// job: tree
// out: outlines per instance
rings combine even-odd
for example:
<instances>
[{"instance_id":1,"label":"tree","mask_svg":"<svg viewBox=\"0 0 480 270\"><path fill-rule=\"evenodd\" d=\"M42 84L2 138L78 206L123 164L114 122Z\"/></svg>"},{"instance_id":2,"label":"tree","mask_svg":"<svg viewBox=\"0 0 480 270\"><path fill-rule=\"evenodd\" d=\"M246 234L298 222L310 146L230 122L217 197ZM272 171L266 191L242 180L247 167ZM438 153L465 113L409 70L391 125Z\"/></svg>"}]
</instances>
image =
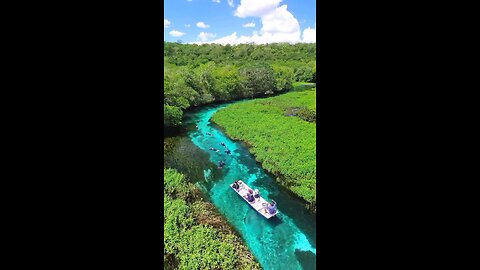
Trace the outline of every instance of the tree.
<instances>
[{"instance_id":1,"label":"tree","mask_svg":"<svg viewBox=\"0 0 480 270\"><path fill-rule=\"evenodd\" d=\"M277 64L273 64L272 67L274 72L276 91L287 91L293 89L293 85L294 75L293 69L286 66L282 66Z\"/></svg>"},{"instance_id":2,"label":"tree","mask_svg":"<svg viewBox=\"0 0 480 270\"><path fill-rule=\"evenodd\" d=\"M303 67L299 67L295 73L295 80L298 82L312 82L313 80L313 70L311 67L307 66L301 66Z\"/></svg>"},{"instance_id":3,"label":"tree","mask_svg":"<svg viewBox=\"0 0 480 270\"><path fill-rule=\"evenodd\" d=\"M225 66L218 66L214 69L213 69L212 73L214 80L215 87L212 93L215 99L215 100L224 101L237 98L241 96L238 92L240 85L240 81L238 75L238 68L233 65L227 65Z\"/></svg>"},{"instance_id":4,"label":"tree","mask_svg":"<svg viewBox=\"0 0 480 270\"><path fill-rule=\"evenodd\" d=\"M164 125L167 126L176 126L181 124L181 121L183 113L181 109L178 107L172 106L165 104L164 105Z\"/></svg>"},{"instance_id":5,"label":"tree","mask_svg":"<svg viewBox=\"0 0 480 270\"><path fill-rule=\"evenodd\" d=\"M256 64L258 65L248 66L244 68L240 71L240 75L245 93L250 97L261 95L266 94L264 95L272 94L275 89L275 80L274 73L271 67L266 65Z\"/></svg>"}]
</instances>

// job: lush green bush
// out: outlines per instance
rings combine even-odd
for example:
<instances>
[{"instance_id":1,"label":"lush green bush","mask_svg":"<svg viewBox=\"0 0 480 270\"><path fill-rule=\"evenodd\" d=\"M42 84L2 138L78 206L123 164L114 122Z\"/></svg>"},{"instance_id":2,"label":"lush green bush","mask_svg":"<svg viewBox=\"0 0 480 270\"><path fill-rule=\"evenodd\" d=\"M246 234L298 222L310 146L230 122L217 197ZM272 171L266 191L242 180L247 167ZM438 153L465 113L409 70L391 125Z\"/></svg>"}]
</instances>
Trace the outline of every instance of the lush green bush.
<instances>
[{"instance_id":1,"label":"lush green bush","mask_svg":"<svg viewBox=\"0 0 480 270\"><path fill-rule=\"evenodd\" d=\"M293 89L294 73L294 72L293 68L276 64L273 64L272 67L274 71L274 72L276 91L288 91Z\"/></svg>"},{"instance_id":2,"label":"lush green bush","mask_svg":"<svg viewBox=\"0 0 480 270\"><path fill-rule=\"evenodd\" d=\"M235 235L230 227L226 226L226 221L222 218L211 204L194 195L198 188L186 180L185 176L172 169L164 169L164 269L260 269L259 264L253 260L244 260L233 254L239 254L252 258L254 257L243 244L240 238ZM193 198L197 201L188 202L187 198ZM205 223L205 215L208 215L208 223Z\"/></svg>"},{"instance_id":3,"label":"lush green bush","mask_svg":"<svg viewBox=\"0 0 480 270\"><path fill-rule=\"evenodd\" d=\"M172 106L165 104L164 105L164 125L171 126L179 125L181 124L182 116L183 115L182 110L178 107Z\"/></svg>"},{"instance_id":4,"label":"lush green bush","mask_svg":"<svg viewBox=\"0 0 480 270\"><path fill-rule=\"evenodd\" d=\"M262 163L262 167L278 176L278 181L313 205L316 199L315 189L316 177L316 124L311 122L316 118L315 96L316 88L299 92L292 92L275 97L253 100L231 105L219 111L213 116L212 120L223 128L230 137L247 142L251 146L250 152L254 154L257 160Z\"/></svg>"},{"instance_id":5,"label":"lush green bush","mask_svg":"<svg viewBox=\"0 0 480 270\"><path fill-rule=\"evenodd\" d=\"M181 267L178 268L187 270L194 269L236 269L236 265L238 261L238 257L234 246L232 237L225 237L216 230L209 226L197 225L188 230L184 231L181 237L185 240L180 243L180 252L177 253L180 261Z\"/></svg>"},{"instance_id":6,"label":"lush green bush","mask_svg":"<svg viewBox=\"0 0 480 270\"><path fill-rule=\"evenodd\" d=\"M275 87L275 79L273 69L269 66L257 64L258 65L250 66L246 67L240 70L240 76L245 95L244 97L252 97L256 96L263 95L273 94Z\"/></svg>"},{"instance_id":7,"label":"lush green bush","mask_svg":"<svg viewBox=\"0 0 480 270\"><path fill-rule=\"evenodd\" d=\"M302 119L309 122L316 122L316 112L311 110L306 107L303 107L298 110L297 115Z\"/></svg>"},{"instance_id":8,"label":"lush green bush","mask_svg":"<svg viewBox=\"0 0 480 270\"><path fill-rule=\"evenodd\" d=\"M179 173L175 170L171 169L164 170L164 193L168 196L174 198L180 198L185 199L192 190L192 186L186 180L184 175Z\"/></svg>"}]
</instances>

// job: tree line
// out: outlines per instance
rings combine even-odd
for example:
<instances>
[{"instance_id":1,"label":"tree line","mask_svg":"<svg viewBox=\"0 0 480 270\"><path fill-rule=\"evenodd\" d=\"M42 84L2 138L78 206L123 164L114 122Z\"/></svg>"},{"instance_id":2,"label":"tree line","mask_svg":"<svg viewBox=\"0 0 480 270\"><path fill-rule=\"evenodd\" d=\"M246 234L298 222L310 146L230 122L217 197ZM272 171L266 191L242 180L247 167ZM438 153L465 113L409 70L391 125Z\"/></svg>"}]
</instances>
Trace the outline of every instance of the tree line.
<instances>
[{"instance_id":1,"label":"tree line","mask_svg":"<svg viewBox=\"0 0 480 270\"><path fill-rule=\"evenodd\" d=\"M270 95L291 90L294 82L316 82L316 57L315 44L275 44L263 45L241 44L236 46L212 44L197 45L172 43L166 42L164 48L164 126L173 126L181 124L183 111L191 107L200 106L214 102L224 102L239 99Z\"/></svg>"}]
</instances>

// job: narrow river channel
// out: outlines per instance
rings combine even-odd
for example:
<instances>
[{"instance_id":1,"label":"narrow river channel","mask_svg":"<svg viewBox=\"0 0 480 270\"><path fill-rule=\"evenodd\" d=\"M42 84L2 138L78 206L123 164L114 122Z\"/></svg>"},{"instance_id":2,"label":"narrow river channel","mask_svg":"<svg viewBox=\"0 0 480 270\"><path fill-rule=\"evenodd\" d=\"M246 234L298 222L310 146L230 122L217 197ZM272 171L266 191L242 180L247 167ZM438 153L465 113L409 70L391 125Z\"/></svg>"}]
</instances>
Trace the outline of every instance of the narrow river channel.
<instances>
[{"instance_id":1,"label":"narrow river channel","mask_svg":"<svg viewBox=\"0 0 480 270\"><path fill-rule=\"evenodd\" d=\"M187 138L202 151L202 155L214 164L218 164L220 160L225 160L226 165L222 170L214 166L203 168L203 177L195 182L206 194L219 211L240 234L249 248L259 261L263 269L268 270L309 269L315 269L316 259L316 224L315 215L306 210L302 201L294 196L287 190L277 184L271 175L267 173L249 152L245 146L230 139L209 121L214 113L229 104L204 107L202 109L186 113L183 122L183 131L179 136L182 140ZM259 189L261 196L269 201L273 199L277 202L279 212L277 216L268 220L259 214L232 190L228 185L241 178L248 185L254 189ZM226 154L222 142L231 150L231 155ZM221 150L220 154L208 149L212 147ZM199 166L204 166L206 160L198 161ZM188 151L188 147L184 147L184 151Z\"/></svg>"}]
</instances>

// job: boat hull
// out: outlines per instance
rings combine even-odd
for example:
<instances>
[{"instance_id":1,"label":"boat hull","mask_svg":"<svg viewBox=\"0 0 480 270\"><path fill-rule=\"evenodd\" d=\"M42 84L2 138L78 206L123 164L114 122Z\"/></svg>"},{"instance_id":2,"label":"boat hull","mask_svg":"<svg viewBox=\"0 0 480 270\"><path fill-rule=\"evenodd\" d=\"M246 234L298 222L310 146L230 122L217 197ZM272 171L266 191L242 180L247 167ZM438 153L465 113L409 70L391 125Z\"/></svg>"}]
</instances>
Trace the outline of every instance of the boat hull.
<instances>
[{"instance_id":1,"label":"boat hull","mask_svg":"<svg viewBox=\"0 0 480 270\"><path fill-rule=\"evenodd\" d=\"M237 181L242 184L240 184L240 188L237 190L233 187L233 183L229 186L245 201L254 209L265 218L269 219L275 216L278 212L276 210L274 214L270 214L266 208L268 204L268 203L265 199L260 196L253 201L252 203L247 200L244 196L248 193L248 189L252 189L251 188L241 181Z\"/></svg>"}]
</instances>

